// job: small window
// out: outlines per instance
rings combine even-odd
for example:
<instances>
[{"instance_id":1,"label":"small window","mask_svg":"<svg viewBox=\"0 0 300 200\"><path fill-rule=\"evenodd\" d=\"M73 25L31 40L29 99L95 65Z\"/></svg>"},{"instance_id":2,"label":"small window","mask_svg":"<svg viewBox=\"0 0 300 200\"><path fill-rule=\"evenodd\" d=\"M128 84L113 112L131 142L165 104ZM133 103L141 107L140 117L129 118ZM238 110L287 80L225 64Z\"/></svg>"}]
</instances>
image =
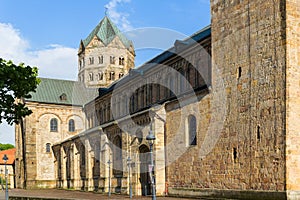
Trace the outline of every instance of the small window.
<instances>
[{"instance_id":1,"label":"small window","mask_svg":"<svg viewBox=\"0 0 300 200\"><path fill-rule=\"evenodd\" d=\"M94 64L94 57L90 57L89 60L89 64Z\"/></svg>"},{"instance_id":2,"label":"small window","mask_svg":"<svg viewBox=\"0 0 300 200\"><path fill-rule=\"evenodd\" d=\"M191 114L188 118L188 137L189 145L193 146L196 145L197 145L197 126L196 117L192 115Z\"/></svg>"},{"instance_id":3,"label":"small window","mask_svg":"<svg viewBox=\"0 0 300 200\"><path fill-rule=\"evenodd\" d=\"M237 163L238 155L237 148L233 148L233 153L232 151L233 155L233 159L234 163Z\"/></svg>"},{"instance_id":4,"label":"small window","mask_svg":"<svg viewBox=\"0 0 300 200\"><path fill-rule=\"evenodd\" d=\"M110 56L110 64L115 64L115 57L114 56Z\"/></svg>"},{"instance_id":5,"label":"small window","mask_svg":"<svg viewBox=\"0 0 300 200\"><path fill-rule=\"evenodd\" d=\"M94 77L93 79L93 73L89 73L89 80L92 81L93 81Z\"/></svg>"},{"instance_id":6,"label":"small window","mask_svg":"<svg viewBox=\"0 0 300 200\"><path fill-rule=\"evenodd\" d=\"M100 72L98 74L98 81L103 80L103 74L104 73Z\"/></svg>"},{"instance_id":7,"label":"small window","mask_svg":"<svg viewBox=\"0 0 300 200\"><path fill-rule=\"evenodd\" d=\"M115 73L114 72L110 72L110 80L115 80Z\"/></svg>"},{"instance_id":8,"label":"small window","mask_svg":"<svg viewBox=\"0 0 300 200\"><path fill-rule=\"evenodd\" d=\"M260 126L257 126L257 141L259 141L260 143L261 139L261 133Z\"/></svg>"},{"instance_id":9,"label":"small window","mask_svg":"<svg viewBox=\"0 0 300 200\"><path fill-rule=\"evenodd\" d=\"M48 143L46 145L46 153L50 153L51 151L51 145L52 144Z\"/></svg>"},{"instance_id":10,"label":"small window","mask_svg":"<svg viewBox=\"0 0 300 200\"><path fill-rule=\"evenodd\" d=\"M98 57L98 60L99 64L103 64L103 55L102 55Z\"/></svg>"},{"instance_id":11,"label":"small window","mask_svg":"<svg viewBox=\"0 0 300 200\"><path fill-rule=\"evenodd\" d=\"M119 78L123 77L124 75L125 74L121 73L119 74Z\"/></svg>"},{"instance_id":12,"label":"small window","mask_svg":"<svg viewBox=\"0 0 300 200\"><path fill-rule=\"evenodd\" d=\"M50 121L50 131L53 132L57 132L58 130L58 126L57 119L56 118L52 118Z\"/></svg>"},{"instance_id":13,"label":"small window","mask_svg":"<svg viewBox=\"0 0 300 200\"><path fill-rule=\"evenodd\" d=\"M119 65L124 65L124 57L120 57L119 60Z\"/></svg>"},{"instance_id":14,"label":"small window","mask_svg":"<svg viewBox=\"0 0 300 200\"><path fill-rule=\"evenodd\" d=\"M237 72L237 79L239 79L241 77L242 73L242 68L240 67L238 67Z\"/></svg>"},{"instance_id":15,"label":"small window","mask_svg":"<svg viewBox=\"0 0 300 200\"><path fill-rule=\"evenodd\" d=\"M75 121L72 119L70 119L69 122L69 132L74 132L75 130Z\"/></svg>"},{"instance_id":16,"label":"small window","mask_svg":"<svg viewBox=\"0 0 300 200\"><path fill-rule=\"evenodd\" d=\"M60 94L60 100L63 101L67 101L67 96L64 92L61 96Z\"/></svg>"}]
</instances>

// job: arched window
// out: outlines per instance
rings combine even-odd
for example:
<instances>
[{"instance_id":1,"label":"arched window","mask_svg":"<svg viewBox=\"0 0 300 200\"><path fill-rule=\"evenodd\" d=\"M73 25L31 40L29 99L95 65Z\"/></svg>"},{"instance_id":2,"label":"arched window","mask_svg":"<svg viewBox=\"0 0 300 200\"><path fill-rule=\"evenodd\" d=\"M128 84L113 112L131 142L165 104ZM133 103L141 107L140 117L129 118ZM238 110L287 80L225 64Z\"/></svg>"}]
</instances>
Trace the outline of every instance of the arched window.
<instances>
[{"instance_id":1,"label":"arched window","mask_svg":"<svg viewBox=\"0 0 300 200\"><path fill-rule=\"evenodd\" d=\"M120 136L116 136L113 143L114 143L113 150L113 174L116 176L121 176L122 174L123 169L122 166L122 141Z\"/></svg>"},{"instance_id":2,"label":"arched window","mask_svg":"<svg viewBox=\"0 0 300 200\"><path fill-rule=\"evenodd\" d=\"M188 132L187 130L188 136L188 145L197 145L197 124L196 117L194 115L190 115L188 118Z\"/></svg>"},{"instance_id":3,"label":"arched window","mask_svg":"<svg viewBox=\"0 0 300 200\"><path fill-rule=\"evenodd\" d=\"M123 73L119 73L119 78L123 77L125 75Z\"/></svg>"},{"instance_id":4,"label":"arched window","mask_svg":"<svg viewBox=\"0 0 300 200\"><path fill-rule=\"evenodd\" d=\"M90 57L89 60L89 64L94 64L94 57Z\"/></svg>"},{"instance_id":5,"label":"arched window","mask_svg":"<svg viewBox=\"0 0 300 200\"><path fill-rule=\"evenodd\" d=\"M48 143L46 145L46 153L50 153L51 151L51 145L52 144Z\"/></svg>"},{"instance_id":6,"label":"arched window","mask_svg":"<svg viewBox=\"0 0 300 200\"><path fill-rule=\"evenodd\" d=\"M124 57L119 57L119 65L124 65Z\"/></svg>"},{"instance_id":7,"label":"arched window","mask_svg":"<svg viewBox=\"0 0 300 200\"><path fill-rule=\"evenodd\" d=\"M69 132L74 132L75 130L75 121L72 119L70 119L69 122Z\"/></svg>"},{"instance_id":8,"label":"arched window","mask_svg":"<svg viewBox=\"0 0 300 200\"><path fill-rule=\"evenodd\" d=\"M115 72L110 72L110 80L115 80Z\"/></svg>"},{"instance_id":9,"label":"arched window","mask_svg":"<svg viewBox=\"0 0 300 200\"><path fill-rule=\"evenodd\" d=\"M98 76L98 81L103 80L103 73L101 72L99 72L97 76Z\"/></svg>"},{"instance_id":10,"label":"arched window","mask_svg":"<svg viewBox=\"0 0 300 200\"><path fill-rule=\"evenodd\" d=\"M99 64L103 64L103 55L100 55L98 58Z\"/></svg>"},{"instance_id":11,"label":"arched window","mask_svg":"<svg viewBox=\"0 0 300 200\"><path fill-rule=\"evenodd\" d=\"M115 64L115 57L114 56L110 56L110 64Z\"/></svg>"},{"instance_id":12,"label":"arched window","mask_svg":"<svg viewBox=\"0 0 300 200\"><path fill-rule=\"evenodd\" d=\"M89 80L92 81L93 81L93 73L89 73Z\"/></svg>"},{"instance_id":13,"label":"arched window","mask_svg":"<svg viewBox=\"0 0 300 200\"><path fill-rule=\"evenodd\" d=\"M58 130L58 126L57 119L56 118L52 118L50 121L50 131L53 132L57 132Z\"/></svg>"}]
</instances>

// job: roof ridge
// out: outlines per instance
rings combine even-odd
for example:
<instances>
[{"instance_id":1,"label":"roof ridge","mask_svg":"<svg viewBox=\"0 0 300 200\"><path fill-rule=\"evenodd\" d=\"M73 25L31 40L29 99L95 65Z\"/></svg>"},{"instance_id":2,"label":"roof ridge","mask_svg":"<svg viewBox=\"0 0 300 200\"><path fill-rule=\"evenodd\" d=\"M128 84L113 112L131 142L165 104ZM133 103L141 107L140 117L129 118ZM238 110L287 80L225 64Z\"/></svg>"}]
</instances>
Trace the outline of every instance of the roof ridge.
<instances>
[{"instance_id":1,"label":"roof ridge","mask_svg":"<svg viewBox=\"0 0 300 200\"><path fill-rule=\"evenodd\" d=\"M92 40L95 36L102 41L105 46L106 46L117 36L119 37L124 46L128 48L132 45L132 41L128 40L125 36L113 22L108 16L105 16L97 25L91 32L86 39L82 40L83 46L86 47Z\"/></svg>"},{"instance_id":2,"label":"roof ridge","mask_svg":"<svg viewBox=\"0 0 300 200\"><path fill-rule=\"evenodd\" d=\"M42 80L48 79L47 80L63 81L66 82L66 81L71 82L78 82L80 81L74 80L63 79L53 78L39 77L38 78Z\"/></svg>"}]
</instances>

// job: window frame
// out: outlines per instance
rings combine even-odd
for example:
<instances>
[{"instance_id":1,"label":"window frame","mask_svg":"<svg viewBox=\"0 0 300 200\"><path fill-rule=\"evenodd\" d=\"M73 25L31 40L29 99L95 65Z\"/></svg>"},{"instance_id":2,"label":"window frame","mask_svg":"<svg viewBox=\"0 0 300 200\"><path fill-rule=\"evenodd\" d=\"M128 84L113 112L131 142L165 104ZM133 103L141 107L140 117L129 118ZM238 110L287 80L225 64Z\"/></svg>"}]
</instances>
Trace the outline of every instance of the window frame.
<instances>
[{"instance_id":1,"label":"window frame","mask_svg":"<svg viewBox=\"0 0 300 200\"><path fill-rule=\"evenodd\" d=\"M58 132L58 120L55 118L51 118L50 123L50 132Z\"/></svg>"},{"instance_id":2,"label":"window frame","mask_svg":"<svg viewBox=\"0 0 300 200\"><path fill-rule=\"evenodd\" d=\"M71 132L75 132L75 120L74 119L70 119L68 122L68 131Z\"/></svg>"},{"instance_id":3,"label":"window frame","mask_svg":"<svg viewBox=\"0 0 300 200\"><path fill-rule=\"evenodd\" d=\"M186 140L187 138L187 146L197 146L197 118L193 115L192 114L188 116L187 119L186 136L187 134Z\"/></svg>"},{"instance_id":4,"label":"window frame","mask_svg":"<svg viewBox=\"0 0 300 200\"><path fill-rule=\"evenodd\" d=\"M46 153L51 153L51 143L46 143Z\"/></svg>"}]
</instances>

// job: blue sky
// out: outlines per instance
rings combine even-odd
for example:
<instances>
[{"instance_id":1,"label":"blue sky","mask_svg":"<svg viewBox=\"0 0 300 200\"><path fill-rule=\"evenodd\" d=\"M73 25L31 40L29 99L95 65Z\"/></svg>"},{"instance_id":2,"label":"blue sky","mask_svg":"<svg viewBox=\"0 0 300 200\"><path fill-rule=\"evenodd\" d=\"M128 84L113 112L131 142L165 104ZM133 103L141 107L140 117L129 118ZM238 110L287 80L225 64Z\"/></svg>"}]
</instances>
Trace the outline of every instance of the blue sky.
<instances>
[{"instance_id":1,"label":"blue sky","mask_svg":"<svg viewBox=\"0 0 300 200\"><path fill-rule=\"evenodd\" d=\"M162 50L167 48L173 44L175 39L182 39L192 34L210 24L210 17L209 0L153 0L149 1L143 0L89 0L85 1L63 0L0 0L0 56L7 60L12 59L15 63L24 62L27 64L39 67L39 72L40 76L44 77L76 80L77 68L77 51L80 40L86 38L93 29L105 15L105 7L107 7L107 14L121 30L125 32L128 37L133 36L132 40L136 43L136 65L138 66L151 58ZM0 125L0 143L14 143L14 136L13 129L5 125ZM154 31L160 34L150 34ZM148 41L143 44L143 40Z\"/></svg>"}]
</instances>

